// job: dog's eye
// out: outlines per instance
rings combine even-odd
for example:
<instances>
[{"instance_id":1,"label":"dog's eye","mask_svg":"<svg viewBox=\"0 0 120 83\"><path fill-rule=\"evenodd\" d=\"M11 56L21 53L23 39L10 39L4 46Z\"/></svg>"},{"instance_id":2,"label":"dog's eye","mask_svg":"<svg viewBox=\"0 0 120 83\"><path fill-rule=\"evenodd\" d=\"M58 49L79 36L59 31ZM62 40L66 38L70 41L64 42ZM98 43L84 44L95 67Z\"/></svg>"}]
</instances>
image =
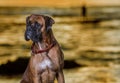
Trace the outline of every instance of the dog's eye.
<instances>
[{"instance_id":1,"label":"dog's eye","mask_svg":"<svg viewBox=\"0 0 120 83\"><path fill-rule=\"evenodd\" d=\"M42 26L37 22L35 22L35 26L36 28L40 28Z\"/></svg>"},{"instance_id":2,"label":"dog's eye","mask_svg":"<svg viewBox=\"0 0 120 83\"><path fill-rule=\"evenodd\" d=\"M32 22L28 21L28 25L29 24Z\"/></svg>"},{"instance_id":3,"label":"dog's eye","mask_svg":"<svg viewBox=\"0 0 120 83\"><path fill-rule=\"evenodd\" d=\"M31 25L31 22L29 21L27 21L27 25Z\"/></svg>"}]
</instances>

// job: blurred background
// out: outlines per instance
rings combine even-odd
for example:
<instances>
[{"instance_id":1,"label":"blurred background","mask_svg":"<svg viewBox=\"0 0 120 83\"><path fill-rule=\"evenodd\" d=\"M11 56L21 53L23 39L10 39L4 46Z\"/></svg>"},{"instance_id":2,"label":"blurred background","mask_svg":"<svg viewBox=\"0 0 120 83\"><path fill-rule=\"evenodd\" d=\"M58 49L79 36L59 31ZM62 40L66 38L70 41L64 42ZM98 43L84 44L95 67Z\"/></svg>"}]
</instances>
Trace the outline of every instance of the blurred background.
<instances>
[{"instance_id":1,"label":"blurred background","mask_svg":"<svg viewBox=\"0 0 120 83\"><path fill-rule=\"evenodd\" d=\"M65 79L66 83L120 83L120 27L120 1L118 0L0 0L0 83L19 83L20 80L23 73L24 72L30 57L30 48L31 42L27 42L24 40L25 22L27 16L31 14L41 14L48 15L53 17L56 23L57 24L54 24L52 28L54 32L54 34L56 38L59 42L64 52L65 58L65 64L64 69Z\"/></svg>"}]
</instances>

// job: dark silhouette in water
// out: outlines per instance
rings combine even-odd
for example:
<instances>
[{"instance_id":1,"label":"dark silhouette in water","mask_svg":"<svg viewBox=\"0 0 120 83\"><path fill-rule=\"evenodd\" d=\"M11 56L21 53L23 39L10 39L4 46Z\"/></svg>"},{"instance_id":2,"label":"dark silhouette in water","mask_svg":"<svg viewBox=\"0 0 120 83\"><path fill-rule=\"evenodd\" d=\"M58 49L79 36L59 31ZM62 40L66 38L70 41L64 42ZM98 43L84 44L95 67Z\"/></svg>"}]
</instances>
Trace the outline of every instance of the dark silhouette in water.
<instances>
[{"instance_id":1,"label":"dark silhouette in water","mask_svg":"<svg viewBox=\"0 0 120 83\"><path fill-rule=\"evenodd\" d=\"M16 60L17 61L11 62L9 60L7 64L2 64L0 67L0 75L14 75L23 73L28 63L29 58L20 58Z\"/></svg>"},{"instance_id":2,"label":"dark silhouette in water","mask_svg":"<svg viewBox=\"0 0 120 83\"><path fill-rule=\"evenodd\" d=\"M82 16L85 17L87 16L87 9L85 5L83 5L82 8Z\"/></svg>"},{"instance_id":3,"label":"dark silhouette in water","mask_svg":"<svg viewBox=\"0 0 120 83\"><path fill-rule=\"evenodd\" d=\"M16 61L12 62L8 61L8 63L6 64L1 65L0 68L0 75L18 75L23 73L27 66L29 59L30 58L18 58ZM65 67L64 65L64 69L70 69L75 68L82 67L82 66L78 64L74 61L68 60L70 61L66 60L64 62Z\"/></svg>"}]
</instances>

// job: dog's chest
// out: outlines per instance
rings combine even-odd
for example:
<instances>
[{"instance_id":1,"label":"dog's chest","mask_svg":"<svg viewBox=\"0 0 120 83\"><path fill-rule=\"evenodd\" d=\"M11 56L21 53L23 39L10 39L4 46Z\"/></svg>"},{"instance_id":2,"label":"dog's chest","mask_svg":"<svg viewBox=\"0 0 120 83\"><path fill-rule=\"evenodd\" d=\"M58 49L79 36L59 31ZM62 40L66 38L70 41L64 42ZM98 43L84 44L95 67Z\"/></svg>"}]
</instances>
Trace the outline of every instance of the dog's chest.
<instances>
[{"instance_id":1,"label":"dog's chest","mask_svg":"<svg viewBox=\"0 0 120 83\"><path fill-rule=\"evenodd\" d=\"M52 63L49 59L46 59L42 60L39 64L38 62L38 67L41 69L46 69L47 67L50 68L52 67Z\"/></svg>"}]
</instances>

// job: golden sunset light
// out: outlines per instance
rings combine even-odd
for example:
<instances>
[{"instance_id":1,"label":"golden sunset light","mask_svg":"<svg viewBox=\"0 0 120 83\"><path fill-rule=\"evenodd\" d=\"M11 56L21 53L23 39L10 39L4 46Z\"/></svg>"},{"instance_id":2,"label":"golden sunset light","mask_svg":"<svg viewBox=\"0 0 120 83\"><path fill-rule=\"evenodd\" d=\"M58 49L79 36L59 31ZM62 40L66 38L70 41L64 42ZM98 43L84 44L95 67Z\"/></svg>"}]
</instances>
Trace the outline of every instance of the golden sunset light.
<instances>
[{"instance_id":1,"label":"golden sunset light","mask_svg":"<svg viewBox=\"0 0 120 83\"><path fill-rule=\"evenodd\" d=\"M74 7L77 7L83 5L84 3L88 6L106 6L106 5L110 6L115 5L119 6L120 5L120 1L118 0L98 0L100 1L96 0L0 0L0 6L21 6L19 7L24 6L30 7L31 6L36 6L41 7L46 6L50 7L48 6L59 7L72 7L70 6Z\"/></svg>"},{"instance_id":2,"label":"golden sunset light","mask_svg":"<svg viewBox=\"0 0 120 83\"><path fill-rule=\"evenodd\" d=\"M0 83L120 83L120 0L0 0Z\"/></svg>"}]
</instances>

